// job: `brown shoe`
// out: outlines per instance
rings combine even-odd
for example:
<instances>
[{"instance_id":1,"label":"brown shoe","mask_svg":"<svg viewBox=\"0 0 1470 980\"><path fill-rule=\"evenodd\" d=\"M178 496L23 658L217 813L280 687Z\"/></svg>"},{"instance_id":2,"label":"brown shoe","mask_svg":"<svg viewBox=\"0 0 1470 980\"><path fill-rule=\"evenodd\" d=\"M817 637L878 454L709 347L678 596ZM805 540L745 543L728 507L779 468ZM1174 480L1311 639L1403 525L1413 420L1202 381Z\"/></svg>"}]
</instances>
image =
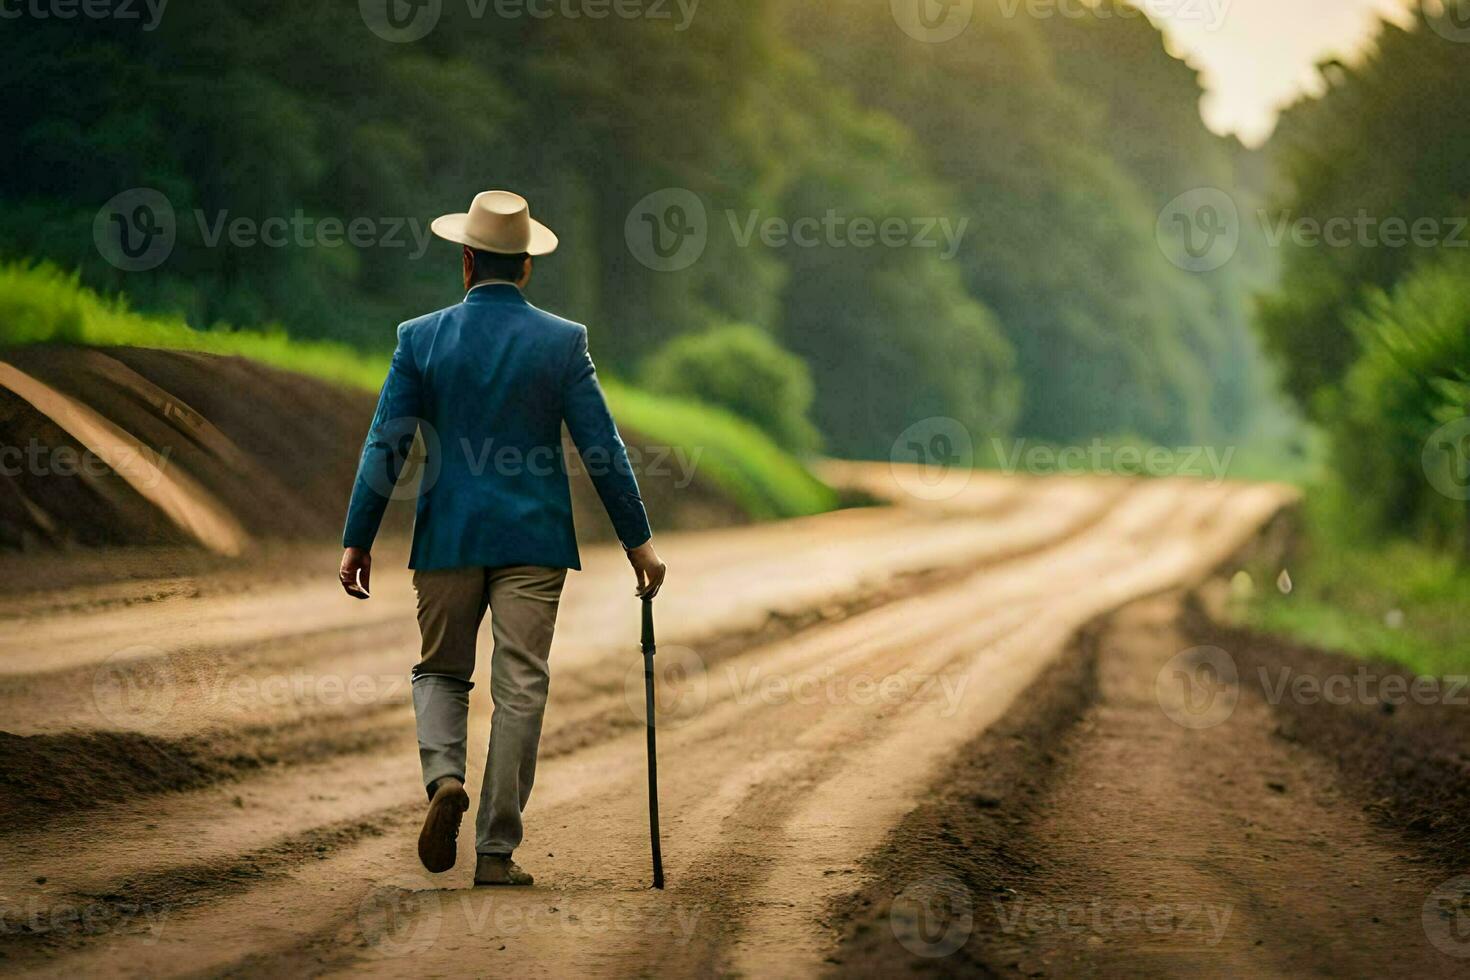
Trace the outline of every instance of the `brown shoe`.
<instances>
[{"instance_id":1,"label":"brown shoe","mask_svg":"<svg viewBox=\"0 0 1470 980\"><path fill-rule=\"evenodd\" d=\"M456 862L456 841L462 818L469 805L469 799L462 782L449 776L438 780L418 842L418 854L425 868L434 874L450 870Z\"/></svg>"},{"instance_id":2,"label":"brown shoe","mask_svg":"<svg viewBox=\"0 0 1470 980\"><path fill-rule=\"evenodd\" d=\"M534 882L533 876L522 869L507 856L478 855L474 885L479 886L531 886Z\"/></svg>"}]
</instances>

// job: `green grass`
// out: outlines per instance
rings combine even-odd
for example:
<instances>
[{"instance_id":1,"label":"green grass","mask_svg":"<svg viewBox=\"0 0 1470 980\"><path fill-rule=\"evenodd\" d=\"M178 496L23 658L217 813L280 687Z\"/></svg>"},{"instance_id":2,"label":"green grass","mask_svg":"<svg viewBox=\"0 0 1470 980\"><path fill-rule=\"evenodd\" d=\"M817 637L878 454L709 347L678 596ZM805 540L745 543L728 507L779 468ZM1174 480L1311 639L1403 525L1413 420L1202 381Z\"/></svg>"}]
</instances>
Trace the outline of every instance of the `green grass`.
<instances>
[{"instance_id":1,"label":"green grass","mask_svg":"<svg viewBox=\"0 0 1470 980\"><path fill-rule=\"evenodd\" d=\"M241 357L348 386L377 391L386 373L387 358L366 355L344 344L294 340L279 330L253 331L224 329L197 331L180 319L131 312L124 300L105 298L81 286L77 278L48 265L0 264L0 345L13 346L53 343L101 346L129 346L192 351Z\"/></svg>"},{"instance_id":2,"label":"green grass","mask_svg":"<svg viewBox=\"0 0 1470 980\"><path fill-rule=\"evenodd\" d=\"M699 471L736 500L752 516L765 519L813 514L832 509L836 504L836 492L813 476L799 461L780 448L757 427L729 413L698 402L660 396L610 380L603 384L618 422L642 434L654 444L681 447L701 454L693 461Z\"/></svg>"},{"instance_id":3,"label":"green grass","mask_svg":"<svg viewBox=\"0 0 1470 980\"><path fill-rule=\"evenodd\" d=\"M341 385L377 392L387 371L388 357L365 354L345 344L294 339L279 330L194 329L182 320L131 311L124 300L105 298L81 286L76 277L48 265L0 264L0 345L13 346L50 343L101 346L135 346L239 356ZM695 463L698 473L757 519L771 519L823 512L835 506L836 494L754 426L723 411L695 402L663 397L610 380L605 385L611 407L620 422L656 444L679 448Z\"/></svg>"},{"instance_id":4,"label":"green grass","mask_svg":"<svg viewBox=\"0 0 1470 980\"><path fill-rule=\"evenodd\" d=\"M1464 628L1466 610L1470 608L1470 571L1452 557L1409 541L1378 543L1363 540L1351 527L1351 503L1340 492L1324 489L1308 495L1304 513L1304 547L1295 567L1289 569L1294 584L1290 594L1283 595L1273 587L1258 590L1258 596L1240 609L1242 621L1256 629L1290 637L1313 646L1396 662L1423 675L1443 675L1470 672L1470 635Z\"/></svg>"}]
</instances>

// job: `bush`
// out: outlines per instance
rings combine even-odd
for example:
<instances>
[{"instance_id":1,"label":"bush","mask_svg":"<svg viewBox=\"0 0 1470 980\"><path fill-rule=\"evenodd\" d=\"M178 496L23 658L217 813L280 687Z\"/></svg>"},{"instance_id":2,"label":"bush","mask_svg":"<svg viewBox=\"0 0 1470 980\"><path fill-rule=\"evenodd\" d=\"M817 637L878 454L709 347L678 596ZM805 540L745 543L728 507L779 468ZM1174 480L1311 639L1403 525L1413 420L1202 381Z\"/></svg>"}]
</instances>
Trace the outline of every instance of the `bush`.
<instances>
[{"instance_id":1,"label":"bush","mask_svg":"<svg viewBox=\"0 0 1470 980\"><path fill-rule=\"evenodd\" d=\"M796 453L816 450L821 439L807 416L813 400L813 384L805 363L782 347L764 331L749 325L730 325L694 335L675 338L645 362L642 373L643 388L663 395L690 398L726 409L756 425L783 447Z\"/></svg>"},{"instance_id":2,"label":"bush","mask_svg":"<svg viewBox=\"0 0 1470 980\"><path fill-rule=\"evenodd\" d=\"M1422 265L1390 294L1376 292L1352 322L1365 351L1348 372L1341 391L1324 396L1325 417L1331 419L1334 464L1344 482L1360 501L1361 518L1368 529L1380 533L1406 533L1438 545L1465 533L1466 505L1435 489L1435 484L1464 476L1449 469L1464 466L1464 445L1434 448L1429 442L1440 426L1470 417L1470 257L1459 256Z\"/></svg>"}]
</instances>

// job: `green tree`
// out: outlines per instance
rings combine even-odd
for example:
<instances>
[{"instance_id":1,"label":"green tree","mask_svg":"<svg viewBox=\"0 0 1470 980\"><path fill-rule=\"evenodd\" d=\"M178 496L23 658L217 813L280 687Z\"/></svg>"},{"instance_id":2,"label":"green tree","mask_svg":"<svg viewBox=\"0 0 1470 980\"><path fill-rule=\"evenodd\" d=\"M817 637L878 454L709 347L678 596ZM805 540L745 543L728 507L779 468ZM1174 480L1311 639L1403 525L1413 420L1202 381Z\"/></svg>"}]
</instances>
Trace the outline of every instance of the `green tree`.
<instances>
[{"instance_id":1,"label":"green tree","mask_svg":"<svg viewBox=\"0 0 1470 980\"><path fill-rule=\"evenodd\" d=\"M1410 534L1443 545L1457 545L1470 560L1470 525L1460 489L1470 493L1465 470L1470 439L1470 257L1455 255L1420 267L1391 292L1375 291L1351 321L1363 353L1347 373L1340 392L1328 393L1335 463L1345 486L1352 487L1362 524L1378 534Z\"/></svg>"},{"instance_id":2,"label":"green tree","mask_svg":"<svg viewBox=\"0 0 1470 980\"><path fill-rule=\"evenodd\" d=\"M1410 29L1384 24L1373 52L1358 66L1330 63L1321 69L1328 90L1322 97L1303 101L1285 115L1269 150L1283 179L1271 211L1272 223L1283 229L1305 222L1316 228L1339 222L1336 241L1300 242L1287 235L1280 242L1283 270L1279 286L1261 300L1259 321L1269 348L1280 360L1289 392L1320 420L1326 403L1318 396L1342 379L1362 349L1349 321L1373 290L1390 289L1443 246L1470 240L1462 225L1470 195L1470 89L1463 82L1470 65L1470 45L1455 43L1432 27L1433 14L1421 10ZM1406 229L1428 220L1428 235L1418 240L1393 230L1393 222Z\"/></svg>"}]
</instances>

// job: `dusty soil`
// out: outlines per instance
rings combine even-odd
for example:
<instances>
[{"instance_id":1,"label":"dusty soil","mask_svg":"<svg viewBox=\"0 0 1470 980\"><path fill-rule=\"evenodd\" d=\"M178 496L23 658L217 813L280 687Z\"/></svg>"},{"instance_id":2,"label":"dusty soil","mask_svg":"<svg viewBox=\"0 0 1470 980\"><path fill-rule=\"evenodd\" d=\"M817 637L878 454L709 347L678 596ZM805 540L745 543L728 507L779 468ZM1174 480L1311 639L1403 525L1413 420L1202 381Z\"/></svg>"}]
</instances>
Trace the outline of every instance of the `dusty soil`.
<instances>
[{"instance_id":1,"label":"dusty soil","mask_svg":"<svg viewBox=\"0 0 1470 980\"><path fill-rule=\"evenodd\" d=\"M1247 630L1218 625L1193 602L1186 609L1184 628L1195 645L1212 645L1230 652L1238 667L1242 684L1267 701L1276 719L1278 737L1308 749L1336 767L1345 785L1379 823L1404 832L1415 848L1436 859L1444 869L1458 873L1470 867L1470 688L1463 678L1420 678L1392 663L1367 662Z\"/></svg>"},{"instance_id":2,"label":"dusty soil","mask_svg":"<svg viewBox=\"0 0 1470 980\"><path fill-rule=\"evenodd\" d=\"M0 714L33 764L19 778L33 792L54 764L67 783L55 800L28 797L29 817L0 829L0 955L21 975L457 975L505 970L521 975L813 975L837 949L832 904L864 886L863 861L943 779L954 755L1006 718L1084 624L1134 599L1198 580L1236 550L1290 498L1277 488L1200 485L1186 481L1018 480L980 475L965 493L937 507L869 508L778 524L667 536L667 557L679 576L660 598L660 744L667 892L649 891L636 608L625 561L615 548L589 548L586 572L570 581L559 621L543 758L519 860L537 876L537 888L516 894L470 890L470 835L454 872L431 877L413 859L423 803L404 677L415 656L412 594L406 574L385 561L371 603L352 603L302 548L300 570L221 588L213 574L28 593L0 608ZM471 742L484 746L490 711L485 697L472 703ZM133 764L160 746L175 754L155 771ZM371 697L345 703L335 693L366 679Z\"/></svg>"},{"instance_id":3,"label":"dusty soil","mask_svg":"<svg viewBox=\"0 0 1470 980\"><path fill-rule=\"evenodd\" d=\"M1102 625L1032 689L1011 719L970 746L933 792L865 863L873 879L859 893L832 906L845 938L830 965L834 974L887 975L903 972L985 976L1463 976L1470 943L1454 922L1466 913L1465 851L1457 849L1468 822L1462 800L1464 709L1442 730L1452 711L1340 710L1332 704L1272 706L1252 678L1259 667L1291 667L1323 677L1356 666L1342 657L1303 651L1212 626L1171 598L1136 604ZM1172 671L1204 643L1229 651L1242 668L1237 700L1185 702ZM1409 829L1428 822L1434 833Z\"/></svg>"}]
</instances>

